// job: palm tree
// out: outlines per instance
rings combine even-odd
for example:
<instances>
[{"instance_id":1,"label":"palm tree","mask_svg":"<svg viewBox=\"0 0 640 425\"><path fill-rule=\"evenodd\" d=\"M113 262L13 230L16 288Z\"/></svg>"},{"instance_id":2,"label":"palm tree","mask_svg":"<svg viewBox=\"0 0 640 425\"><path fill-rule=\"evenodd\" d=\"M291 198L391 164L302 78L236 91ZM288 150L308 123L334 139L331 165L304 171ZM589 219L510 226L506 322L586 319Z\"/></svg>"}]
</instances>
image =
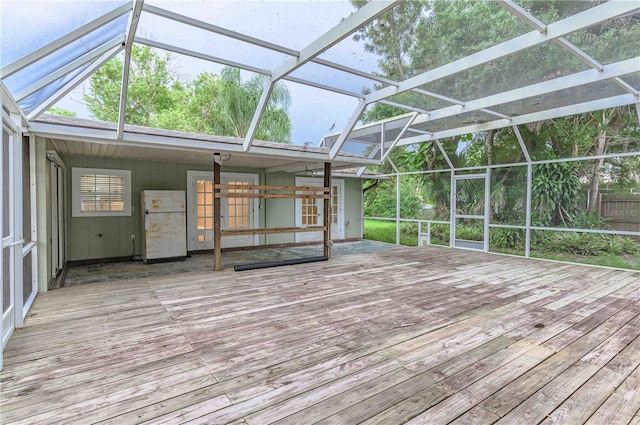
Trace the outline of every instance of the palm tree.
<instances>
[{"instance_id":1,"label":"palm tree","mask_svg":"<svg viewBox=\"0 0 640 425\"><path fill-rule=\"evenodd\" d=\"M240 74L240 70L236 68L226 67L221 72L217 97L215 102L219 117L220 134L224 134L241 138L245 138L263 90L269 82L268 76L256 75L248 80L243 82ZM286 143L290 143L291 125L287 112L290 102L290 94L287 87L279 82L274 85L270 98L265 107L264 113L256 134L256 139Z\"/></svg>"}]
</instances>

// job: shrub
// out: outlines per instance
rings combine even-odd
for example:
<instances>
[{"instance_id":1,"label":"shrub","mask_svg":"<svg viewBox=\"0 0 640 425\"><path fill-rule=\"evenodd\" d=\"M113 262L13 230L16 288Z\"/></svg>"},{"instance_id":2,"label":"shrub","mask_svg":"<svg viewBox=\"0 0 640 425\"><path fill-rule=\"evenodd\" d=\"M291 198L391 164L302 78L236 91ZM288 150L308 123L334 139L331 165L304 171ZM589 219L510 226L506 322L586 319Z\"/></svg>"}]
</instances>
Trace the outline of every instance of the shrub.
<instances>
[{"instance_id":1,"label":"shrub","mask_svg":"<svg viewBox=\"0 0 640 425\"><path fill-rule=\"evenodd\" d=\"M431 241L436 242L443 243L449 245L450 235L449 229L451 227L447 224L431 224Z\"/></svg>"},{"instance_id":2,"label":"shrub","mask_svg":"<svg viewBox=\"0 0 640 425\"><path fill-rule=\"evenodd\" d=\"M582 211L576 215L573 221L573 225L575 228L586 229L605 229L609 228L608 222L612 219L598 216L596 211Z\"/></svg>"},{"instance_id":3,"label":"shrub","mask_svg":"<svg viewBox=\"0 0 640 425\"><path fill-rule=\"evenodd\" d=\"M416 222L402 222L400 230L402 235L410 235L414 236L417 235L418 231L418 223Z\"/></svg>"},{"instance_id":4,"label":"shrub","mask_svg":"<svg viewBox=\"0 0 640 425\"><path fill-rule=\"evenodd\" d=\"M549 252L557 252L572 253L578 255L593 256L610 254L614 255L635 254L639 252L639 247L633 240L617 235L584 233L562 232L547 232L538 239L538 246L542 249Z\"/></svg>"},{"instance_id":5,"label":"shrub","mask_svg":"<svg viewBox=\"0 0 640 425\"><path fill-rule=\"evenodd\" d=\"M521 229L503 228L495 228L490 230L490 246L497 248L517 248L524 249L525 239L526 238L525 231Z\"/></svg>"},{"instance_id":6,"label":"shrub","mask_svg":"<svg viewBox=\"0 0 640 425\"><path fill-rule=\"evenodd\" d=\"M456 227L456 238L461 239L472 241L482 241L484 238L484 230L482 226L469 224L458 224Z\"/></svg>"}]
</instances>

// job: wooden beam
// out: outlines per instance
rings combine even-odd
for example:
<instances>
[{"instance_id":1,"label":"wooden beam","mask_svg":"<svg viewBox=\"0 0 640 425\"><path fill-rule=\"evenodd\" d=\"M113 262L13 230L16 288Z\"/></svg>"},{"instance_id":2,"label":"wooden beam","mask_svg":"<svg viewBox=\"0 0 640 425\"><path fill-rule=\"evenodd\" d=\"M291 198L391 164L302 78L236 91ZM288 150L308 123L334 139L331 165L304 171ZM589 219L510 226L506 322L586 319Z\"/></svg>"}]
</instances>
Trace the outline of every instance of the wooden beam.
<instances>
[{"instance_id":1,"label":"wooden beam","mask_svg":"<svg viewBox=\"0 0 640 425\"><path fill-rule=\"evenodd\" d=\"M220 189L232 189L255 190L280 191L300 191L321 192L328 193L329 189L324 187L310 186L282 186L260 185L227 184L220 184L216 186Z\"/></svg>"},{"instance_id":2,"label":"wooden beam","mask_svg":"<svg viewBox=\"0 0 640 425\"><path fill-rule=\"evenodd\" d=\"M329 189L329 199L325 200L323 204L324 216L324 228L325 226L323 242L324 240L324 256L331 258L331 250L330 243L331 233L330 229L331 197L331 162L325 162L324 167L324 187Z\"/></svg>"},{"instance_id":3,"label":"wooden beam","mask_svg":"<svg viewBox=\"0 0 640 425\"><path fill-rule=\"evenodd\" d=\"M268 234L293 233L307 232L320 231L325 231L327 227L321 226L310 226L306 227L294 227L272 228L257 228L241 229L221 230L221 237L228 236L240 236L245 235Z\"/></svg>"},{"instance_id":4,"label":"wooden beam","mask_svg":"<svg viewBox=\"0 0 640 425\"><path fill-rule=\"evenodd\" d=\"M218 190L215 194L215 198L257 198L261 199L268 198L291 199L300 199L304 198L309 199L329 199L330 194L298 194L294 193L286 194L282 193L276 194L261 193L239 192L227 192L223 193Z\"/></svg>"},{"instance_id":5,"label":"wooden beam","mask_svg":"<svg viewBox=\"0 0 640 425\"><path fill-rule=\"evenodd\" d=\"M214 172L214 194L215 194L213 202L214 226L214 271L218 271L222 270L221 251L221 200L218 196L220 191L218 187L221 181L220 164L215 159L215 154L214 156L214 166L213 164Z\"/></svg>"}]
</instances>

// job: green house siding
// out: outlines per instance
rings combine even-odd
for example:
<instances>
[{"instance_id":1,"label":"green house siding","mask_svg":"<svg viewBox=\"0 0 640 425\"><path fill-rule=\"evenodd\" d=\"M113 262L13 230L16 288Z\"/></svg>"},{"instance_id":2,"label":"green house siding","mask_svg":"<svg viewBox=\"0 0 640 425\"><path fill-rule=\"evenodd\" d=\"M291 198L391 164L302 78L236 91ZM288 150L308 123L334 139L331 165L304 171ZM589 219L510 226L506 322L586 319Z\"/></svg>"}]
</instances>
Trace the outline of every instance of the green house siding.
<instances>
[{"instance_id":1,"label":"green house siding","mask_svg":"<svg viewBox=\"0 0 640 425\"><path fill-rule=\"evenodd\" d=\"M361 222L363 215L362 207L363 203L362 184L362 180L354 178L344 178L345 186L344 203L345 201L344 211L345 238L363 238Z\"/></svg>"},{"instance_id":2,"label":"green house siding","mask_svg":"<svg viewBox=\"0 0 640 425\"><path fill-rule=\"evenodd\" d=\"M141 255L141 237L140 190L187 190L187 170L204 171L211 171L211 166L201 165L103 158L95 157L62 156L68 171L66 185L67 190L68 260L72 261L120 257L137 256ZM131 216L119 217L71 217L72 190L71 171L73 167L131 170L131 183L132 209ZM260 199L258 210L261 227L289 227L295 224L295 201L291 199ZM345 238L362 238L360 222L362 215L362 180L345 178ZM282 172L266 174L261 170L233 167L223 167L222 172L235 172L256 173L260 175L260 183L271 185L295 185L295 175ZM261 244L274 244L295 242L294 234L264 235L260 239ZM131 234L135 234L135 241L131 241Z\"/></svg>"},{"instance_id":3,"label":"green house siding","mask_svg":"<svg viewBox=\"0 0 640 425\"><path fill-rule=\"evenodd\" d=\"M295 199L265 199L266 223L265 227L269 228L286 227L290 227L295 225ZM295 176L289 173L279 172L277 173L270 173L266 175L266 184L274 186L295 186ZM295 234L291 233L285 234L274 234L266 235L266 244L270 244L293 243L295 239Z\"/></svg>"},{"instance_id":4,"label":"green house siding","mask_svg":"<svg viewBox=\"0 0 640 425\"><path fill-rule=\"evenodd\" d=\"M133 256L141 255L141 235L140 190L186 190L186 173L187 169L202 170L210 170L211 167L199 165L103 158L95 157L62 156L68 171L68 177L66 182L67 192L68 246L68 260L73 261L78 260ZM70 212L72 204L72 191L71 170L75 167L131 170L131 198L132 207L131 216L119 217L72 217ZM131 234L135 234L135 242L131 241Z\"/></svg>"}]
</instances>

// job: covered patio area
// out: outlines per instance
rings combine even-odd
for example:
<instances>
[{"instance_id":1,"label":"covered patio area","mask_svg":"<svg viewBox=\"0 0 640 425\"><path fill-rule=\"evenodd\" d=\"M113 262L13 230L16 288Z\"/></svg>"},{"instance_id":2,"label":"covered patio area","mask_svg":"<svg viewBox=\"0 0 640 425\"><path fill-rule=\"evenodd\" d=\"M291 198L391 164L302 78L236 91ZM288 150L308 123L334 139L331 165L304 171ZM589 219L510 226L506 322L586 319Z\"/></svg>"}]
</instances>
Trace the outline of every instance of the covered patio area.
<instances>
[{"instance_id":1,"label":"covered patio area","mask_svg":"<svg viewBox=\"0 0 640 425\"><path fill-rule=\"evenodd\" d=\"M318 423L505 424L640 424L640 273L611 269L550 262L430 246L334 256L331 269L318 263L234 273L231 268L216 274L205 271L77 286L48 292L37 297L22 329L18 329L6 347L1 381L2 424L99 423L304 424Z\"/></svg>"},{"instance_id":2,"label":"covered patio area","mask_svg":"<svg viewBox=\"0 0 640 425\"><path fill-rule=\"evenodd\" d=\"M206 251L190 254L185 261L162 262L151 264L147 264L139 260L135 261L70 266L63 281L57 287L118 280L122 280L160 276L178 273L213 271L213 252ZM310 244L310 245L245 248L234 249L224 251L222 257L222 268L233 270L235 265L281 261L292 259L299 259L322 255L323 249L322 244ZM397 245L371 240L360 240L336 243L332 246L332 255L361 254L383 250L396 249Z\"/></svg>"}]
</instances>

